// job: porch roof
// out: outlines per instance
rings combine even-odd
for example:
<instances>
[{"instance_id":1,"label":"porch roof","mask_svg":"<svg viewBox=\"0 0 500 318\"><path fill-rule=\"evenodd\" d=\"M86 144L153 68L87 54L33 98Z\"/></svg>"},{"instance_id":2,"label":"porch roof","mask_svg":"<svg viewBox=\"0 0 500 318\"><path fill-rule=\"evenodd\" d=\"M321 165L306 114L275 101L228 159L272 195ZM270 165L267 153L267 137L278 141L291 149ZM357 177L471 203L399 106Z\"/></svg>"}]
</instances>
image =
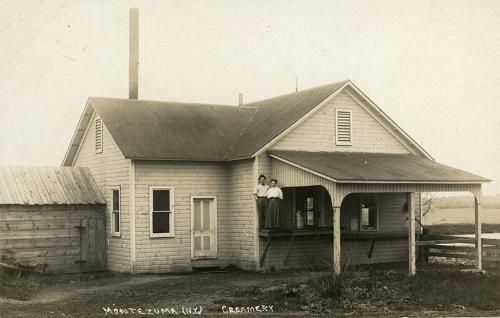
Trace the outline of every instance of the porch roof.
<instances>
[{"instance_id":1,"label":"porch roof","mask_svg":"<svg viewBox=\"0 0 500 318\"><path fill-rule=\"evenodd\" d=\"M353 152L316 152L271 150L267 152L272 157L339 183L459 183L480 183L492 181L485 178L462 170L447 166L419 156L408 154L371 153Z\"/></svg>"}]
</instances>

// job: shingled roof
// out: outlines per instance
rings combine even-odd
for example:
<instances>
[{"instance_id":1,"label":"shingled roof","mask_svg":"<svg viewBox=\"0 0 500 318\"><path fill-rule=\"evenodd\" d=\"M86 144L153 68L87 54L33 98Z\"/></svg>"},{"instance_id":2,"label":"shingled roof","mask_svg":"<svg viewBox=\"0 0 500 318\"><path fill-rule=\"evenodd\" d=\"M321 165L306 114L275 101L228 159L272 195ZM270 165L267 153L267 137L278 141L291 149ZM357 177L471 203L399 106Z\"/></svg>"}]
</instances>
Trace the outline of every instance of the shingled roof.
<instances>
[{"instance_id":1,"label":"shingled roof","mask_svg":"<svg viewBox=\"0 0 500 318\"><path fill-rule=\"evenodd\" d=\"M101 118L125 157L129 159L210 161L225 161L249 158L261 151L289 129L291 129L316 108L331 97L348 87L363 98L368 99L353 83L347 80L296 92L238 106L122 99L112 98L90 97L63 161L63 166L71 166L85 135L85 130L95 110ZM373 111L378 114L382 114L380 119L393 126L398 133L415 152L425 157L432 159L430 155L414 141L381 111L377 106L373 104Z\"/></svg>"},{"instance_id":2,"label":"shingled roof","mask_svg":"<svg viewBox=\"0 0 500 318\"><path fill-rule=\"evenodd\" d=\"M238 106L138 100L111 98L91 97L64 160L63 165L70 166L84 135L82 127L86 127L93 107L99 115L125 157L132 159L220 161L249 158L276 137L318 105L345 85L349 81L343 81Z\"/></svg>"},{"instance_id":3,"label":"shingled roof","mask_svg":"<svg viewBox=\"0 0 500 318\"><path fill-rule=\"evenodd\" d=\"M120 149L126 158L141 159L196 160L220 161L225 159L230 148L237 140L255 112L254 108L236 106L180 103L122 99L106 98L90 98L90 103L93 105Z\"/></svg>"},{"instance_id":4,"label":"shingled roof","mask_svg":"<svg viewBox=\"0 0 500 318\"><path fill-rule=\"evenodd\" d=\"M432 160L410 154L369 153L357 152L316 152L294 151L280 151L274 150L268 152L272 157L290 164L305 168L313 172L331 179L337 182L410 182L418 183L422 182L451 183L479 183L492 181L483 177L458 169L444 165Z\"/></svg>"}]
</instances>

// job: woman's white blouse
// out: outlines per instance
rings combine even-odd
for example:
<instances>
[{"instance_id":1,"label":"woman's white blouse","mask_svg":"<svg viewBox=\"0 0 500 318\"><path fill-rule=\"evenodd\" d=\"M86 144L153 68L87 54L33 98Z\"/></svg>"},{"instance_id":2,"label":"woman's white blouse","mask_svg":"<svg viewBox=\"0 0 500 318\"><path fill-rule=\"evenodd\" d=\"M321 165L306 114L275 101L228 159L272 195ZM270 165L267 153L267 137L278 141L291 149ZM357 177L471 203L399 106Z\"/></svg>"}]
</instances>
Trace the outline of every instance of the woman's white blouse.
<instances>
[{"instance_id":1,"label":"woman's white blouse","mask_svg":"<svg viewBox=\"0 0 500 318\"><path fill-rule=\"evenodd\" d=\"M267 197L270 198L276 198L283 199L283 194L281 189L277 187L270 187L267 192Z\"/></svg>"}]
</instances>

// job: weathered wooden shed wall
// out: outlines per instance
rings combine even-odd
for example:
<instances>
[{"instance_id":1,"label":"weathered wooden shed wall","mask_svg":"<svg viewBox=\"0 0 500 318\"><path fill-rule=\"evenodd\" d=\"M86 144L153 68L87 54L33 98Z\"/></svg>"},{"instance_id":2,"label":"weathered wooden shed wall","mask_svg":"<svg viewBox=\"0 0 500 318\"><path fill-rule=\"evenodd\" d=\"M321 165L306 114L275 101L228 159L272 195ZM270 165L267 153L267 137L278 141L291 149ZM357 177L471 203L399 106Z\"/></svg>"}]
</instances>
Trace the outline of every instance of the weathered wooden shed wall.
<instances>
[{"instance_id":1,"label":"weathered wooden shed wall","mask_svg":"<svg viewBox=\"0 0 500 318\"><path fill-rule=\"evenodd\" d=\"M104 207L93 205L0 205L0 262L9 264L36 265L37 270L44 272L55 273L61 272L72 273L86 271L89 262L87 245L83 249L84 253L82 255L82 239L85 235L80 228L82 221L86 225L87 220L102 220L104 216ZM97 241L95 235L91 238L92 242L91 253L98 251L100 259L98 260L99 264L91 264L95 270L102 270L106 268L106 260L103 256L105 249L104 235L104 228ZM81 264L82 260L88 264Z\"/></svg>"},{"instance_id":2,"label":"weathered wooden shed wall","mask_svg":"<svg viewBox=\"0 0 500 318\"><path fill-rule=\"evenodd\" d=\"M104 201L88 169L80 167L0 167L0 262L9 265L35 266L41 272L72 272L106 270L104 216Z\"/></svg>"},{"instance_id":3,"label":"weathered wooden shed wall","mask_svg":"<svg viewBox=\"0 0 500 318\"><path fill-rule=\"evenodd\" d=\"M103 125L103 149L102 153L96 153L95 148L96 120L95 113L91 118L90 122L80 148L76 155L74 166L88 167L98 187L106 202L111 202L112 187L120 187L121 203L121 236L113 236L111 232L111 204L107 204L106 209L106 228L107 238L108 270L126 272L132 270L130 253L131 249L130 240L130 215L129 186L130 160L125 159L113 138L106 127L106 124Z\"/></svg>"}]
</instances>

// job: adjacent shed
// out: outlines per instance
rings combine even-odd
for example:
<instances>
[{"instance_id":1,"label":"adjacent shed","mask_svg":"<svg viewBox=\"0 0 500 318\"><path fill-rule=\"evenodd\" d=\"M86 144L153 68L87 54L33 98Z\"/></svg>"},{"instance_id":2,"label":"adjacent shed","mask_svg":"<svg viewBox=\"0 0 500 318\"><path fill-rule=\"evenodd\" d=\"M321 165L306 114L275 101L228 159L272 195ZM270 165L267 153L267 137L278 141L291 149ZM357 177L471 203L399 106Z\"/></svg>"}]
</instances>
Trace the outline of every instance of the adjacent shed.
<instances>
[{"instance_id":1,"label":"adjacent shed","mask_svg":"<svg viewBox=\"0 0 500 318\"><path fill-rule=\"evenodd\" d=\"M76 272L106 270L105 248L105 201L87 168L77 167L0 167L0 263L5 266L27 269L35 269L45 272Z\"/></svg>"}]
</instances>

